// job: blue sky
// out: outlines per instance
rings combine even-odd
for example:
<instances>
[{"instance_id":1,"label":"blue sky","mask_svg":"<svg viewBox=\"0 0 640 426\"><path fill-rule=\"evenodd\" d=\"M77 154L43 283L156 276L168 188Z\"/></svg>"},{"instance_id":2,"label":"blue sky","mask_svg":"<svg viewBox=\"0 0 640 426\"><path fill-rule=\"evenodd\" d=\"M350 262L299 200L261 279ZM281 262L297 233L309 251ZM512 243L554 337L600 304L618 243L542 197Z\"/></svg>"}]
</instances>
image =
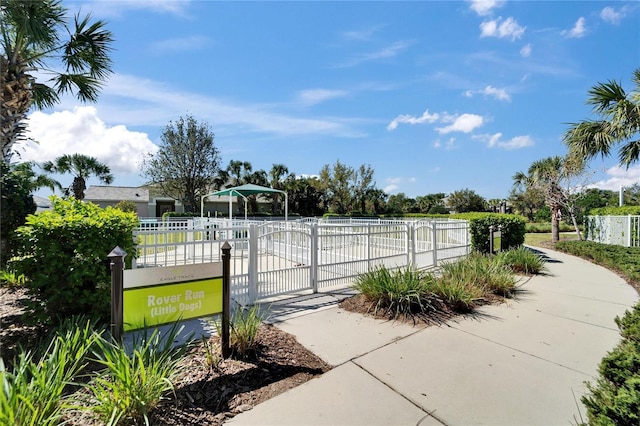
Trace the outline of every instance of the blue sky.
<instances>
[{"instance_id":1,"label":"blue sky","mask_svg":"<svg viewBox=\"0 0 640 426\"><path fill-rule=\"evenodd\" d=\"M602 1L339 1L245 2L241 1L64 1L66 7L106 20L116 40L113 53L114 71L96 104L84 105L66 97L55 109L30 114L30 130L39 144L20 148L22 158L43 161L74 152L90 155L109 165L115 177L114 185L128 186L144 184L138 166L144 154L155 150L164 126L187 113L210 124L225 167L231 160L250 161L255 169L269 170L274 163L283 163L297 175L312 175L338 160L355 168L364 163L374 168L377 185L391 195L402 191L409 197L469 188L488 199L507 197L516 172L525 171L533 161L567 152L560 139L570 123L594 117L585 103L589 87L614 78L631 92L630 74L640 65L640 2ZM640 182L640 166L620 170L615 157L592 162L593 181L598 187L617 190L620 186Z\"/></svg>"}]
</instances>

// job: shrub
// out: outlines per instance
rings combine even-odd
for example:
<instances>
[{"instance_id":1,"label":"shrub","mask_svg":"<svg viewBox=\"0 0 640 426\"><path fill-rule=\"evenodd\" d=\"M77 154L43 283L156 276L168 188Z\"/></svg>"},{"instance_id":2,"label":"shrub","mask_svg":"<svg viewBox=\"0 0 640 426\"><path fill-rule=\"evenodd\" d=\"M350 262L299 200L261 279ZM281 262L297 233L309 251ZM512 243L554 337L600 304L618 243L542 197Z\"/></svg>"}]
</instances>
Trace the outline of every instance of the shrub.
<instances>
[{"instance_id":1,"label":"shrub","mask_svg":"<svg viewBox=\"0 0 640 426\"><path fill-rule=\"evenodd\" d=\"M540 274L546 270L545 262L542 257L531 250L523 246L521 247L498 253L497 257L498 261L507 266L515 273L530 274Z\"/></svg>"},{"instance_id":2,"label":"shrub","mask_svg":"<svg viewBox=\"0 0 640 426\"><path fill-rule=\"evenodd\" d=\"M610 215L613 216L617 216L636 215L640 215L640 206L610 206L608 207L603 207L597 208L590 210L589 215L598 216L606 216Z\"/></svg>"},{"instance_id":3,"label":"shrub","mask_svg":"<svg viewBox=\"0 0 640 426\"><path fill-rule=\"evenodd\" d=\"M640 338L640 303L631 311L627 311L622 319L616 317L616 322L621 331L623 339L616 348L602 359L599 369L599 377L595 383L586 383L589 393L581 398L587 409L589 424L598 425L638 425L640 421Z\"/></svg>"},{"instance_id":4,"label":"shrub","mask_svg":"<svg viewBox=\"0 0 640 426\"><path fill-rule=\"evenodd\" d=\"M127 259L128 265L136 253L132 233L138 222L136 216L110 207L103 209L94 204L52 197L53 207L51 211L28 216L26 224L15 231L20 241L19 256L11 260L10 267L18 274L24 274L28 290L33 299L30 305L33 311L28 319L45 324L58 317L63 318L79 314L85 314L97 319L105 320L109 318L110 290L110 275L108 254L118 245L128 253Z\"/></svg>"},{"instance_id":5,"label":"shrub","mask_svg":"<svg viewBox=\"0 0 640 426\"><path fill-rule=\"evenodd\" d=\"M115 208L125 212L136 213L137 215L137 207L136 203L130 200L124 200L120 201L114 206Z\"/></svg>"},{"instance_id":6,"label":"shrub","mask_svg":"<svg viewBox=\"0 0 640 426\"><path fill-rule=\"evenodd\" d=\"M409 268L392 271L382 266L357 277L353 287L371 301L375 312L381 309L392 314L393 317L408 316L415 313L422 313L428 310L431 306L428 300L430 293L428 286L433 281L433 277L427 275Z\"/></svg>"},{"instance_id":7,"label":"shrub","mask_svg":"<svg viewBox=\"0 0 640 426\"><path fill-rule=\"evenodd\" d=\"M472 249L484 253L488 253L490 248L489 235L489 227L493 225L497 229L498 225L502 227L502 249L506 249L521 246L524 242L526 223L526 219L522 216L507 214L485 213L465 213L461 214L452 215L453 218L468 220L470 224L471 241Z\"/></svg>"},{"instance_id":8,"label":"shrub","mask_svg":"<svg viewBox=\"0 0 640 426\"><path fill-rule=\"evenodd\" d=\"M93 329L93 324L85 318L79 317L64 321L54 333L47 345L36 354L23 351L19 354L12 371L6 370L0 358L0 425L58 425L63 414L64 405L64 391L68 384L82 371L86 364L86 358L99 336Z\"/></svg>"}]
</instances>

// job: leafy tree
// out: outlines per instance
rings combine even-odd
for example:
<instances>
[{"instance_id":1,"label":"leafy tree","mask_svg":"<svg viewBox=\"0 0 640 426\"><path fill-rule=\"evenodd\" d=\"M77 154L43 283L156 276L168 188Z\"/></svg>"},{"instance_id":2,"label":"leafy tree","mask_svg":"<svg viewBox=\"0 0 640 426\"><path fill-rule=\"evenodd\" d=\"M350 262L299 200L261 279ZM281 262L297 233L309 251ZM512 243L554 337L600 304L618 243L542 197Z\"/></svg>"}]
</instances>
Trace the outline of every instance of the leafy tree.
<instances>
[{"instance_id":1,"label":"leafy tree","mask_svg":"<svg viewBox=\"0 0 640 426\"><path fill-rule=\"evenodd\" d=\"M187 211L196 211L199 205L201 196L206 195L212 186L216 184L221 161L218 148L214 144L214 133L206 122L199 123L193 116L187 115L169 123L165 128L161 137L160 149L155 155L151 154L145 158L142 167L142 175L149 180L152 185L156 186L165 194L183 203Z\"/></svg>"},{"instance_id":2,"label":"leafy tree","mask_svg":"<svg viewBox=\"0 0 640 426\"><path fill-rule=\"evenodd\" d=\"M333 166L325 165L320 172L320 179L321 188L325 195L325 204L330 212L341 214L346 214L351 210L353 199L353 194L352 190L355 173L354 169L344 164L337 160Z\"/></svg>"},{"instance_id":3,"label":"leafy tree","mask_svg":"<svg viewBox=\"0 0 640 426\"><path fill-rule=\"evenodd\" d=\"M366 165L362 164L358 169L354 170L353 179L354 179L353 194L354 205L358 208L360 213L365 214L367 213L367 200L373 195L372 191L374 191L376 184L374 178L374 171L370 165Z\"/></svg>"},{"instance_id":4,"label":"leafy tree","mask_svg":"<svg viewBox=\"0 0 640 426\"><path fill-rule=\"evenodd\" d=\"M63 190L66 196L72 195L78 200L84 200L87 179L92 176L96 176L100 182L107 184L111 184L114 178L110 172L110 168L106 165L101 163L95 158L80 154L74 154L70 155L64 155L57 158L53 161L45 162L42 167L46 172L62 174L70 173L74 175L73 181L70 187Z\"/></svg>"},{"instance_id":5,"label":"leafy tree","mask_svg":"<svg viewBox=\"0 0 640 426\"><path fill-rule=\"evenodd\" d=\"M587 120L577 123L571 123L569 128L562 138L572 152L583 160L588 160L598 155L605 157L610 155L613 145L622 144L618 152L619 163L627 167L639 160L640 154L640 141L637 137L640 133L640 67L633 72L632 79L635 86L633 93L627 94L620 83L612 80L605 83L598 83L588 91L589 97L586 102L593 107L593 113L601 117L596 120Z\"/></svg>"},{"instance_id":6,"label":"leafy tree","mask_svg":"<svg viewBox=\"0 0 640 426\"><path fill-rule=\"evenodd\" d=\"M403 214L415 212L417 211L417 207L416 200L406 196L403 192L395 194L389 196L387 202L387 212L394 214Z\"/></svg>"},{"instance_id":7,"label":"leafy tree","mask_svg":"<svg viewBox=\"0 0 640 426\"><path fill-rule=\"evenodd\" d=\"M471 189L465 188L451 193L447 199L447 204L451 209L457 213L472 212L482 212L486 211L486 202L484 198Z\"/></svg>"},{"instance_id":8,"label":"leafy tree","mask_svg":"<svg viewBox=\"0 0 640 426\"><path fill-rule=\"evenodd\" d=\"M105 29L104 21L91 22L89 15L82 17L76 14L72 27L67 22L67 11L60 0L3 0L0 10L0 43L2 47L0 58L0 88L2 92L2 101L0 105L0 137L3 158L7 163L12 155L12 149L15 144L25 139L26 117L32 105L39 109L51 107L58 103L60 94L75 92L76 97L83 102L95 102L102 85L111 72L111 61L109 56L113 40L112 33ZM52 76L47 83L36 82L35 73L45 73Z\"/></svg>"},{"instance_id":9,"label":"leafy tree","mask_svg":"<svg viewBox=\"0 0 640 426\"><path fill-rule=\"evenodd\" d=\"M541 209L545 207L545 200L544 195L540 189L524 185L516 185L511 190L509 198L509 204L513 207L514 211L526 217L530 221L536 221L537 212Z\"/></svg>"},{"instance_id":10,"label":"leafy tree","mask_svg":"<svg viewBox=\"0 0 640 426\"><path fill-rule=\"evenodd\" d=\"M443 209L448 212L444 204L445 193L436 193L434 194L429 194L422 196L417 196L416 199L417 206L420 213L429 213L433 210L438 210L442 211Z\"/></svg>"},{"instance_id":11,"label":"leafy tree","mask_svg":"<svg viewBox=\"0 0 640 426\"><path fill-rule=\"evenodd\" d=\"M320 183L318 179L314 177L297 177L292 173L283 181L284 190L287 191L290 210L306 217L320 216L326 212L322 207L323 194L320 189Z\"/></svg>"}]
</instances>

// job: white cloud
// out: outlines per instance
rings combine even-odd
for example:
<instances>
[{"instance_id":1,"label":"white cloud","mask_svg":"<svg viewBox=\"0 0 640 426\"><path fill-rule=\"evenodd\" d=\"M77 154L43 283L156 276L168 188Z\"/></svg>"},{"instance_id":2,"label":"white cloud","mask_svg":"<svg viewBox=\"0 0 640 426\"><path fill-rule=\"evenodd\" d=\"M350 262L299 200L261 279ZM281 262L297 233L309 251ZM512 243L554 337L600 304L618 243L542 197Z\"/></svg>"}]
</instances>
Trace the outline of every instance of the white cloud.
<instances>
[{"instance_id":1,"label":"white cloud","mask_svg":"<svg viewBox=\"0 0 640 426\"><path fill-rule=\"evenodd\" d=\"M100 17L118 17L131 10L149 10L153 12L170 14L180 16L186 16L186 11L191 4L191 0L141 0L111 1L107 2L103 0L87 0L83 3L76 3L78 6L77 10L91 10L92 15ZM73 5L74 1L69 3Z\"/></svg>"},{"instance_id":2,"label":"white cloud","mask_svg":"<svg viewBox=\"0 0 640 426\"><path fill-rule=\"evenodd\" d=\"M561 36L562 35L568 38L581 38L585 36L587 31L586 26L586 21L584 17L580 17L576 22L571 30L565 30L561 32Z\"/></svg>"},{"instance_id":3,"label":"white cloud","mask_svg":"<svg viewBox=\"0 0 640 426\"><path fill-rule=\"evenodd\" d=\"M499 89L489 85L484 88L484 89L476 91L469 91L471 90L465 92L465 96L471 97L475 94L481 94L488 97L492 97L498 100L508 101L507 102L511 101L511 96L507 93L506 89Z\"/></svg>"},{"instance_id":4,"label":"white cloud","mask_svg":"<svg viewBox=\"0 0 640 426\"><path fill-rule=\"evenodd\" d=\"M383 190L386 194L389 194L398 190L399 189L399 185L395 184L391 184L384 187Z\"/></svg>"},{"instance_id":5,"label":"white cloud","mask_svg":"<svg viewBox=\"0 0 640 426\"><path fill-rule=\"evenodd\" d=\"M469 133L478 127L482 126L484 121L483 117L475 114L470 114L467 113L459 115L452 116L448 116L442 121L449 122L453 123L444 127L436 128L437 132L441 134L447 134L453 132L458 132Z\"/></svg>"},{"instance_id":6,"label":"white cloud","mask_svg":"<svg viewBox=\"0 0 640 426\"><path fill-rule=\"evenodd\" d=\"M456 148L456 144L455 143L456 139L455 138L451 137L444 144L444 149L448 151L452 150ZM438 139L433 142L433 147L436 148L441 148L443 144L441 140L439 139ZM439 172L439 167L438 170Z\"/></svg>"},{"instance_id":7,"label":"white cloud","mask_svg":"<svg viewBox=\"0 0 640 426\"><path fill-rule=\"evenodd\" d=\"M501 17L495 20L483 21L480 25L481 37L488 37L509 38L513 41L520 38L524 35L526 28L518 24L514 18L510 17L503 21Z\"/></svg>"},{"instance_id":8,"label":"white cloud","mask_svg":"<svg viewBox=\"0 0 640 426\"><path fill-rule=\"evenodd\" d=\"M640 183L640 166L632 166L627 169L616 165L606 170L605 173L611 177L597 182L589 186L615 191L619 191L621 185L624 187Z\"/></svg>"},{"instance_id":9,"label":"white cloud","mask_svg":"<svg viewBox=\"0 0 640 426\"><path fill-rule=\"evenodd\" d=\"M100 115L105 121L133 126L165 126L170 120L174 120L188 111L198 111L196 119L208 121L218 133L223 127L227 136L237 132L244 133L265 133L283 136L328 134L346 137L363 137L366 133L351 126L358 119L330 118L309 118L276 112L272 106L235 103L209 96L205 96L198 93L178 90L164 83L129 75L115 74L109 80L102 92L100 100ZM65 98L59 109L71 109L78 103L71 98Z\"/></svg>"},{"instance_id":10,"label":"white cloud","mask_svg":"<svg viewBox=\"0 0 640 426\"><path fill-rule=\"evenodd\" d=\"M189 37L169 39L153 43L151 47L154 51L162 53L169 53L199 50L204 48L211 43L209 38L205 36L193 36Z\"/></svg>"},{"instance_id":11,"label":"white cloud","mask_svg":"<svg viewBox=\"0 0 640 426\"><path fill-rule=\"evenodd\" d=\"M520 53L521 56L524 57L530 57L532 52L532 45L529 43L521 48Z\"/></svg>"},{"instance_id":12,"label":"white cloud","mask_svg":"<svg viewBox=\"0 0 640 426\"><path fill-rule=\"evenodd\" d=\"M391 58L397 56L409 47L412 43L409 41L398 41L388 46L376 51L355 56L354 58L337 66L339 68L353 67L365 62L373 61L383 59Z\"/></svg>"},{"instance_id":13,"label":"white cloud","mask_svg":"<svg viewBox=\"0 0 640 426\"><path fill-rule=\"evenodd\" d=\"M309 89L298 92L297 97L298 102L308 106L316 105L317 104L333 99L346 96L348 93L342 90L318 89Z\"/></svg>"},{"instance_id":14,"label":"white cloud","mask_svg":"<svg viewBox=\"0 0 640 426\"><path fill-rule=\"evenodd\" d=\"M480 16L484 16L488 15L492 13L494 9L501 7L505 2L502 0L469 0L470 5L468 6Z\"/></svg>"},{"instance_id":15,"label":"white cloud","mask_svg":"<svg viewBox=\"0 0 640 426\"><path fill-rule=\"evenodd\" d=\"M621 19L625 17L628 11L628 7L624 6L617 11L611 7L606 7L601 10L600 14L600 18L604 21L608 23L616 25L620 23Z\"/></svg>"},{"instance_id":16,"label":"white cloud","mask_svg":"<svg viewBox=\"0 0 640 426\"><path fill-rule=\"evenodd\" d=\"M502 139L503 134L499 132L492 135L482 135L472 136L473 140L474 139L480 140L485 142L489 148L500 148L508 150L512 150L519 149L535 145L534 144L534 140L528 135L514 137L510 140L504 141Z\"/></svg>"},{"instance_id":17,"label":"white cloud","mask_svg":"<svg viewBox=\"0 0 640 426\"><path fill-rule=\"evenodd\" d=\"M140 163L146 154L157 152L158 148L148 137L145 133L131 131L122 125L109 127L98 116L96 108L92 106L77 107L72 111L55 112L48 114L38 111L31 114L28 121L28 136L39 143L28 142L19 146L21 159L25 161L33 160L37 162L52 161L59 156L76 153L90 156L109 166L112 173L135 173L139 171Z\"/></svg>"},{"instance_id":18,"label":"white cloud","mask_svg":"<svg viewBox=\"0 0 640 426\"><path fill-rule=\"evenodd\" d=\"M367 41L371 40L373 36L379 29L378 27L368 28L369 29L358 30L346 31L341 33L342 37L348 40L361 41Z\"/></svg>"},{"instance_id":19,"label":"white cloud","mask_svg":"<svg viewBox=\"0 0 640 426\"><path fill-rule=\"evenodd\" d=\"M437 121L440 117L439 113L430 114L428 109L419 117L408 115L400 115L393 119L387 127L387 130L391 131L397 128L398 124L402 123L409 124L413 124L432 123Z\"/></svg>"}]
</instances>

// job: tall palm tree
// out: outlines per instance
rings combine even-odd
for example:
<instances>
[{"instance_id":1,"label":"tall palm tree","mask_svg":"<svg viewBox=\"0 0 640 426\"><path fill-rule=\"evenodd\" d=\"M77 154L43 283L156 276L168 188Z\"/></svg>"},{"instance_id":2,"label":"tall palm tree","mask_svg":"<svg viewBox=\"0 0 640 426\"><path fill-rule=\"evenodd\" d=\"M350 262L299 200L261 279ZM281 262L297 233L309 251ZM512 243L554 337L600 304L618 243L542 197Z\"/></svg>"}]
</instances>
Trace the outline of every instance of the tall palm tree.
<instances>
[{"instance_id":1,"label":"tall palm tree","mask_svg":"<svg viewBox=\"0 0 640 426\"><path fill-rule=\"evenodd\" d=\"M513 177L514 183L514 187L520 189L524 188L537 189L541 190L544 194L546 202L551 210L552 228L552 242L555 243L559 241L559 223L561 212L563 193L560 184L564 162L563 158L559 156L555 156L536 161L531 164L526 174L522 172L517 172Z\"/></svg>"},{"instance_id":2,"label":"tall palm tree","mask_svg":"<svg viewBox=\"0 0 640 426\"><path fill-rule=\"evenodd\" d=\"M71 194L78 200L84 199L86 186L86 180L91 176L95 176L102 182L108 185L113 181L114 177L110 174L110 170L108 166L101 163L95 158L80 154L75 154L71 155L64 155L55 159L54 161L45 162L42 167L46 172L63 174L70 173L75 175L71 186L65 190L66 196Z\"/></svg>"},{"instance_id":3,"label":"tall palm tree","mask_svg":"<svg viewBox=\"0 0 640 426\"><path fill-rule=\"evenodd\" d=\"M0 43L2 50L0 57L0 87L3 95L0 110L0 142L3 158L7 163L11 158L13 144L25 140L26 120L28 112L33 105L38 109L51 107L59 102L59 96L68 92L74 93L78 99L84 102L95 102L102 84L111 72L111 61L109 55L113 38L111 32L105 29L104 21L91 22L89 15L83 17L75 16L73 29L66 22L67 11L60 0L3 0L0 9ZM48 74L52 77L45 83L35 81L34 73ZM56 71L50 62L56 66L61 62L63 72ZM61 38L66 33L69 39Z\"/></svg>"},{"instance_id":4,"label":"tall palm tree","mask_svg":"<svg viewBox=\"0 0 640 426\"><path fill-rule=\"evenodd\" d=\"M602 118L598 120L587 120L577 123L571 123L568 131L564 134L563 139L572 153L583 159L588 160L598 155L605 157L610 155L613 145L621 143L618 155L620 164L628 167L640 159L640 108L640 67L633 72L632 79L635 86L633 93L627 94L620 83L611 80L605 83L598 83L588 91L589 97L586 103L593 106L593 112Z\"/></svg>"}]
</instances>

